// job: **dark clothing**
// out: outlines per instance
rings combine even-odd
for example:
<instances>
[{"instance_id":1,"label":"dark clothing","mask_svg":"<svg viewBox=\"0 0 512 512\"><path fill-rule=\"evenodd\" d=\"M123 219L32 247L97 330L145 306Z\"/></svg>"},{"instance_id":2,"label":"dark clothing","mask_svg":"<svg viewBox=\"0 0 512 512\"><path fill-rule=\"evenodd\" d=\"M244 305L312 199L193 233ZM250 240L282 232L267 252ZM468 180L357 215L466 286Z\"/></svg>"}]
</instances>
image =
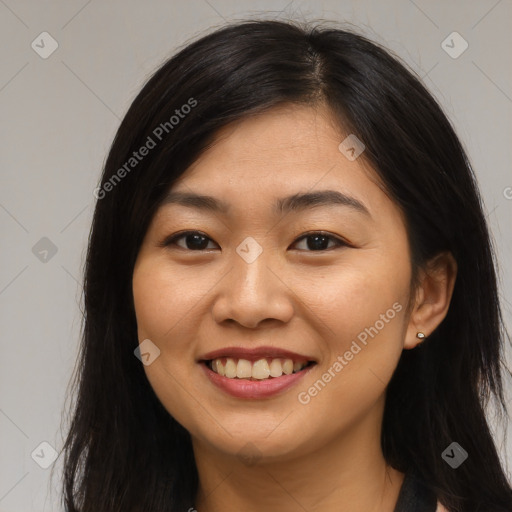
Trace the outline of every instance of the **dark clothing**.
<instances>
[{"instance_id":1,"label":"dark clothing","mask_svg":"<svg viewBox=\"0 0 512 512\"><path fill-rule=\"evenodd\" d=\"M435 512L437 505L437 498L429 488L418 478L411 473L406 473L394 512Z\"/></svg>"}]
</instances>

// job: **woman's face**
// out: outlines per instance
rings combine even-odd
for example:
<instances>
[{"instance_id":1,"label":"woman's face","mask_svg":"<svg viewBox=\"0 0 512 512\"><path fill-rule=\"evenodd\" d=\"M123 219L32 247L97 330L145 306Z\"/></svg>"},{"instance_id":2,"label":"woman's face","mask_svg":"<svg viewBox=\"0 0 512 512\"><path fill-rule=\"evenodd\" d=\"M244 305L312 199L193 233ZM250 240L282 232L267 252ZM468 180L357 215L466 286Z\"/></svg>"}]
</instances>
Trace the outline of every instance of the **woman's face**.
<instances>
[{"instance_id":1,"label":"woman's face","mask_svg":"<svg viewBox=\"0 0 512 512\"><path fill-rule=\"evenodd\" d=\"M144 368L152 388L169 413L190 432L194 441L224 454L241 454L251 445L260 457L285 459L310 452L364 425L377 433L382 417L385 390L404 347L412 346L416 330L406 315L411 275L410 256L404 221L398 208L379 187L375 175L350 148L338 149L342 140L326 110L287 105L223 128L215 144L173 185L172 192L212 197L208 200L178 200L177 195L159 208L147 232L134 268L133 289L139 337L146 362ZM162 243L178 232L183 234L167 245Z\"/></svg>"}]
</instances>

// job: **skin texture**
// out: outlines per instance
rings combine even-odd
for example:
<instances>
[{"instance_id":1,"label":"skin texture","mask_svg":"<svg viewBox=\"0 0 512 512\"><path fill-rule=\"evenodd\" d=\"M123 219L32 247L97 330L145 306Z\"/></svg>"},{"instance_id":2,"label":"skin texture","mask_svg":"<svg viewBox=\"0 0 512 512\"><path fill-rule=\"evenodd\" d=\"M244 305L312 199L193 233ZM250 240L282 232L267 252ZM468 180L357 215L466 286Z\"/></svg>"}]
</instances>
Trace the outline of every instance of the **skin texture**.
<instances>
[{"instance_id":1,"label":"skin texture","mask_svg":"<svg viewBox=\"0 0 512 512\"><path fill-rule=\"evenodd\" d=\"M173 184L173 190L211 195L231 205L224 215L175 204L162 205L151 222L137 259L132 280L139 341L149 338L160 350L160 356L144 369L154 391L169 413L191 433L200 482L195 508L199 511L244 510L393 512L404 475L386 464L379 444L386 389L403 349L413 349L420 341L415 334L421 330L428 337L447 314L457 269L451 254L440 254L427 272L420 272L422 286L410 297L411 266L408 239L401 211L379 186L376 173L360 157L350 162L337 147L344 138L325 106L312 107L287 105L233 124L220 131L215 143ZM300 382L280 395L260 400L246 400L229 396L209 382L197 360L207 352L229 346L256 347L265 345L275 346L314 358L319 363ZM299 212L273 214L272 205L277 198L297 193L329 189L340 191L364 203L372 217L345 206L319 206ZM372 326L397 303L402 307L361 349L306 405L298 401L298 393L307 391L345 353L363 330ZM197 230L208 237L208 248L199 251L183 237L165 248L158 245L167 237L182 230ZM235 250L250 235L262 247L262 253L249 265ZM303 235L311 230L335 237L324 250L310 250ZM252 456L250 464L238 452ZM336 237L348 243L337 247Z\"/></svg>"}]
</instances>

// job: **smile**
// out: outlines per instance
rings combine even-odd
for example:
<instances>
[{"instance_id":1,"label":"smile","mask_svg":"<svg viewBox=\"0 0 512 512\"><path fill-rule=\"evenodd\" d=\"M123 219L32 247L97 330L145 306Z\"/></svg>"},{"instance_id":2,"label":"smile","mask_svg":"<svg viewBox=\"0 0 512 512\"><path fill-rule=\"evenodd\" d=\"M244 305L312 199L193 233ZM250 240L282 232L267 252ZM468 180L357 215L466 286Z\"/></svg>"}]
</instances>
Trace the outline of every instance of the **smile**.
<instances>
[{"instance_id":1,"label":"smile","mask_svg":"<svg viewBox=\"0 0 512 512\"><path fill-rule=\"evenodd\" d=\"M248 347L231 346L204 353L196 359L210 383L225 393L237 398L248 399L258 399L271 398L285 391L305 377L318 363L314 356L305 353L301 354L280 348L268 346Z\"/></svg>"},{"instance_id":2,"label":"smile","mask_svg":"<svg viewBox=\"0 0 512 512\"><path fill-rule=\"evenodd\" d=\"M230 379L262 380L282 377L284 375L290 375L299 372L310 365L315 364L314 361L299 360L295 360L288 358L262 358L252 361L242 358L221 357L204 362L212 371L221 376Z\"/></svg>"}]
</instances>

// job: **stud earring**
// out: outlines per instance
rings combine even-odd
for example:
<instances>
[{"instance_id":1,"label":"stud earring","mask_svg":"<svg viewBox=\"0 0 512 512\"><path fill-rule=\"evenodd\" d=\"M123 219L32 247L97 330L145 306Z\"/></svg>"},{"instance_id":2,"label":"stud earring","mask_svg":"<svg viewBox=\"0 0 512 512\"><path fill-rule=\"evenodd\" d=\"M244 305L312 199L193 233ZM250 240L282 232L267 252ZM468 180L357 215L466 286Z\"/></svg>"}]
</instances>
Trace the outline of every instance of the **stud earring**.
<instances>
[{"instance_id":1,"label":"stud earring","mask_svg":"<svg viewBox=\"0 0 512 512\"><path fill-rule=\"evenodd\" d=\"M425 338L425 334L422 332L417 332L416 337L420 339L424 339Z\"/></svg>"}]
</instances>

